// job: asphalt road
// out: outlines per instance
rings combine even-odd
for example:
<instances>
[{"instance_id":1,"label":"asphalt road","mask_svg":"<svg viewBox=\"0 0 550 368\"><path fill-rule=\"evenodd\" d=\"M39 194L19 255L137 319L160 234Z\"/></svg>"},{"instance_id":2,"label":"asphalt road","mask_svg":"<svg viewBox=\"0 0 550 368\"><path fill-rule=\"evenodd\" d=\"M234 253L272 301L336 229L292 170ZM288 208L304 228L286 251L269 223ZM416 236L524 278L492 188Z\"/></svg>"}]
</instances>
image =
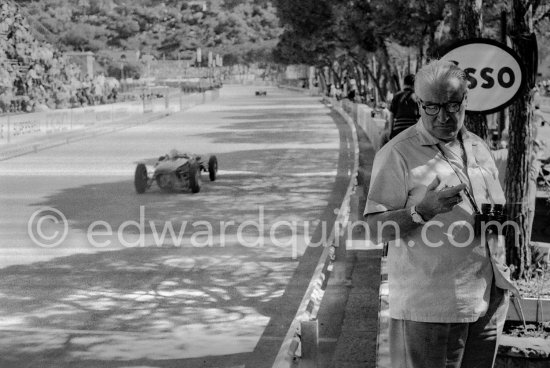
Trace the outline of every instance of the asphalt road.
<instances>
[{"instance_id":1,"label":"asphalt road","mask_svg":"<svg viewBox=\"0 0 550 368\"><path fill-rule=\"evenodd\" d=\"M268 96L254 97L254 87L225 86L218 101L172 115L155 122L0 162L0 367L270 367L308 283L322 247L306 247L329 236L331 222L345 192L351 168L350 134L345 123L315 98L267 87ZM154 187L142 196L134 193L133 171L138 161L152 162L172 148L205 155L216 154L219 164L218 180L210 182L204 173L201 193L165 193Z\"/></svg>"}]
</instances>

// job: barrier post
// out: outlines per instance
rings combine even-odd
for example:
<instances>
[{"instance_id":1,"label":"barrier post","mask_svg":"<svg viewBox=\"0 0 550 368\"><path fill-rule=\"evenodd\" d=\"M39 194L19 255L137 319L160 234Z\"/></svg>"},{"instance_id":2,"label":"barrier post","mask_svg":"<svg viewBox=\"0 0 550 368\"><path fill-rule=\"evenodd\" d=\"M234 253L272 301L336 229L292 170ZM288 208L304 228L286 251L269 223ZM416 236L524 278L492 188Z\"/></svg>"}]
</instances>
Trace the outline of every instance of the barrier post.
<instances>
[{"instance_id":1,"label":"barrier post","mask_svg":"<svg viewBox=\"0 0 550 368\"><path fill-rule=\"evenodd\" d=\"M146 105L145 96L146 96L145 92L145 88L143 88L142 95L142 101L143 111L145 114L146 110Z\"/></svg>"},{"instance_id":2,"label":"barrier post","mask_svg":"<svg viewBox=\"0 0 550 368\"><path fill-rule=\"evenodd\" d=\"M10 115L8 115L7 118L7 143L10 143L11 130Z\"/></svg>"},{"instance_id":3,"label":"barrier post","mask_svg":"<svg viewBox=\"0 0 550 368\"><path fill-rule=\"evenodd\" d=\"M318 319L313 319L315 320L303 321L300 322L301 338L301 349L302 355L300 361L299 368L318 368L319 348Z\"/></svg>"}]
</instances>

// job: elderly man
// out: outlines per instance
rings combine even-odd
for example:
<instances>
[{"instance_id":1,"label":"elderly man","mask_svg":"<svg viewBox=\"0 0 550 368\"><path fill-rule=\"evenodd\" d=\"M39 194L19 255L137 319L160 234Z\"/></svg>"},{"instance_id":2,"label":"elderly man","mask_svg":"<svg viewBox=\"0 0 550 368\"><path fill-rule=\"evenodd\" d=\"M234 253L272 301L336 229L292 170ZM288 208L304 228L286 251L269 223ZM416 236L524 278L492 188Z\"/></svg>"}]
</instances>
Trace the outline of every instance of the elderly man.
<instances>
[{"instance_id":1,"label":"elderly man","mask_svg":"<svg viewBox=\"0 0 550 368\"><path fill-rule=\"evenodd\" d=\"M497 337L502 329L508 306L508 290L515 289L509 280L509 272L504 262L505 255L502 237L495 232L485 231L481 234L474 231L474 216L481 211L482 204L503 204L505 200L494 161L485 142L465 129L463 125L467 100L467 83L465 73L452 62L435 61L422 68L416 75L415 90L421 118L417 123L394 138L377 153L374 162L365 213L371 236L377 241L391 241L388 251L390 325L390 350L393 368L492 367L496 353Z\"/></svg>"}]
</instances>

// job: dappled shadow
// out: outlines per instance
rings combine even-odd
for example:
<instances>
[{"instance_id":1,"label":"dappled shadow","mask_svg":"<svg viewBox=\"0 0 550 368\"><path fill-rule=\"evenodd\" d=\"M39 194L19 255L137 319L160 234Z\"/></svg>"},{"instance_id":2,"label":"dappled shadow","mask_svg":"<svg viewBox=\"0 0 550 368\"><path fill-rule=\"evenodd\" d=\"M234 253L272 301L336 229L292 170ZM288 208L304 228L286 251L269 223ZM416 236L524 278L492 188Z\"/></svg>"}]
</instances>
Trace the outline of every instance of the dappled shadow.
<instances>
[{"instance_id":1,"label":"dappled shadow","mask_svg":"<svg viewBox=\"0 0 550 368\"><path fill-rule=\"evenodd\" d=\"M305 121L302 119L275 119L274 118L262 120L260 124L257 120L249 122L242 122L224 125L220 126L220 129L235 130L239 131L242 130L254 130L262 132L265 130L283 130L287 131L291 129L302 130L311 130L316 131L323 128L326 124Z\"/></svg>"},{"instance_id":2,"label":"dappled shadow","mask_svg":"<svg viewBox=\"0 0 550 368\"><path fill-rule=\"evenodd\" d=\"M270 303L281 296L293 273L296 264L288 259L263 257L260 249L204 249L163 247L127 249L90 255L76 255L24 266L11 266L0 271L0 292L11 297L4 299L0 309L3 314L0 337L0 367L25 366L24 362L47 363L50 358L55 360L58 367L74 365L76 361L97 360L182 359L195 356L216 355L253 349L268 319L262 315L271 314ZM8 332L12 326L16 332Z\"/></svg>"},{"instance_id":3,"label":"dappled shadow","mask_svg":"<svg viewBox=\"0 0 550 368\"><path fill-rule=\"evenodd\" d=\"M99 220L107 222L115 229L128 220L139 221L139 207L143 206L147 226L145 247L92 249L95 254L78 254L29 265L11 266L0 270L0 292L2 296L0 329L0 367L38 366L43 367L117 367L116 362L180 368L184 359L186 367L204 367L202 356L222 366L233 360L242 362L242 354L254 351L265 329L273 318L284 316L285 323L292 318L303 291L287 296L282 306L281 300L298 266L289 247L275 245L267 239L262 247L243 247L235 236L238 225L248 221L257 221L263 207L264 234L253 228L245 232L252 238L267 238L273 224L281 220L297 220L297 232L304 235L299 255L334 195L338 150L275 149L217 153L221 172L216 182L204 182L200 193L163 193L157 187L142 195L135 194L132 179L65 189L34 205L58 208L68 219L72 230L86 231L92 222ZM192 247L186 243L198 229L190 225L181 248L172 246L170 240L155 244L151 239L152 227L171 224L178 234L185 222L193 223L202 220L212 225L214 244L210 247ZM292 234L289 227L273 231L277 239L288 239ZM234 221L235 225L223 230L228 238L221 244L221 221ZM291 281L303 283L302 290L307 286L308 277ZM312 223L307 237L302 223ZM277 323L279 329L289 328Z\"/></svg>"},{"instance_id":4,"label":"dappled shadow","mask_svg":"<svg viewBox=\"0 0 550 368\"><path fill-rule=\"evenodd\" d=\"M288 105L297 106L304 105L305 109L309 105L319 103L320 98L300 95L296 95L295 97L289 97L288 95L278 94L273 94L268 91L268 96L259 96L255 98L254 104L260 107L265 106L275 106ZM240 99L231 100L230 102L231 106L250 106L251 102L247 95L247 98L239 100Z\"/></svg>"},{"instance_id":5,"label":"dappled shadow","mask_svg":"<svg viewBox=\"0 0 550 368\"><path fill-rule=\"evenodd\" d=\"M235 117L233 115L230 119L237 119L235 123L223 125L218 128L221 131L204 133L198 135L213 139L215 143L248 143L253 142L256 144L299 144L310 145L332 143L335 141L335 131L326 129L326 121L330 118L334 118L331 113L307 114L303 112L277 114L275 119L273 113L268 112L263 114L254 109L254 114Z\"/></svg>"},{"instance_id":6,"label":"dappled shadow","mask_svg":"<svg viewBox=\"0 0 550 368\"><path fill-rule=\"evenodd\" d=\"M245 122L246 121L250 121L258 123L251 126L253 129L257 129L262 123L272 121L294 121L300 119L305 120L305 124L308 125L317 119L326 119L327 116L334 114L332 111L315 110L316 114L311 111L307 112L298 110L291 112L273 114L270 110L260 113L261 110L256 109L249 114L243 115L231 115L225 119L229 121L232 120ZM326 129L326 123L323 127Z\"/></svg>"},{"instance_id":7,"label":"dappled shadow","mask_svg":"<svg viewBox=\"0 0 550 368\"><path fill-rule=\"evenodd\" d=\"M212 139L214 143L249 143L254 137L255 143L266 144L317 144L330 143L334 141L334 135L330 134L322 134L313 129L294 131L288 130L284 132L274 129L270 131L264 130L261 133L261 138L259 138L257 131L243 130L242 131L230 130L226 132L213 133L209 133L208 137ZM315 137L311 138L313 133L315 133Z\"/></svg>"},{"instance_id":8,"label":"dappled shadow","mask_svg":"<svg viewBox=\"0 0 550 368\"><path fill-rule=\"evenodd\" d=\"M210 182L207 175L202 175L203 180L201 191L195 195L189 192L163 192L155 185L145 194L139 195L135 193L132 180L88 185L66 189L53 195L43 202L33 205L54 207L62 212L70 222L71 228L86 231L94 221L105 221L115 230L126 221L140 221L140 206L144 214L145 233L151 233L151 221L160 233L165 223L170 222L177 233L186 224L190 230L185 232L185 238L190 238L193 234L191 225L200 221L208 222L214 230L214 235L218 235L222 222L234 221L236 225L225 228L225 234L235 234L239 224L245 221L260 221L260 212L266 225L265 235L269 235L269 225L281 220L315 221L324 208L335 181L338 154L338 150L272 149L233 152L217 154L220 171L216 182Z\"/></svg>"},{"instance_id":9,"label":"dappled shadow","mask_svg":"<svg viewBox=\"0 0 550 368\"><path fill-rule=\"evenodd\" d=\"M143 247L126 248L112 235L113 246L97 249L88 244L92 254L78 254L27 265L11 266L0 270L0 292L2 296L0 326L0 367L7 367L187 367L236 367L254 357L254 368L268 366L276 353L306 289L322 248L306 248L309 237L320 238L319 224L334 221L334 209L339 207L348 182L349 156L342 156L337 142L342 138L344 123L337 123L340 134L313 120L317 117L326 121L334 117L329 114L286 113L274 115L272 111L256 110L242 122L226 125L227 134L204 134L216 141L249 143L263 147L268 143L285 143L287 149L260 149L216 153L220 170L218 180L209 183L206 174L200 193L164 193L155 187L143 195L136 195L132 177L64 189L31 206L49 206L59 210L68 218L71 235L82 237L93 222L101 220L117 230L126 221L140 222L140 208L143 213L145 238ZM246 239L264 239L262 246L246 247L236 236L238 227L248 221L259 221L265 223L265 229L250 227L244 231ZM193 246L193 237L203 230L205 223L211 225L214 243L201 247ZM168 235L160 241L154 237L169 225L176 234L183 234L180 247ZM301 235L297 249L274 243L273 237L283 241ZM273 228L279 221L296 221L295 233L288 227ZM136 228L126 228L124 234L135 235ZM308 125L294 121L307 115ZM270 130L278 130L282 137L269 135ZM222 227L221 222L235 222L232 226ZM70 248L76 245L66 242L60 247ZM150 157L145 160L150 164L157 159ZM254 125L249 125L248 118L256 120ZM329 145L314 146L331 141ZM192 225L203 222L203 227Z\"/></svg>"}]
</instances>

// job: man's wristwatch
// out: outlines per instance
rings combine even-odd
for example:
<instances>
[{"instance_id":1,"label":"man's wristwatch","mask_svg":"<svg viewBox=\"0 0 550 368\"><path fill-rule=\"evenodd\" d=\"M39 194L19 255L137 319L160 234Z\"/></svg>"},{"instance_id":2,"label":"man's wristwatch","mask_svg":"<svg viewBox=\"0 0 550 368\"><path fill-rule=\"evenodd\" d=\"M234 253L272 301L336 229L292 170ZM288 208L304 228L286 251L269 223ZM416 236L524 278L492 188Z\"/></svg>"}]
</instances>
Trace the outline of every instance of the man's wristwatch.
<instances>
[{"instance_id":1,"label":"man's wristwatch","mask_svg":"<svg viewBox=\"0 0 550 368\"><path fill-rule=\"evenodd\" d=\"M412 206L410 210L410 214L413 222L419 224L425 224L426 222L421 215L417 212L416 207L417 206Z\"/></svg>"}]
</instances>

